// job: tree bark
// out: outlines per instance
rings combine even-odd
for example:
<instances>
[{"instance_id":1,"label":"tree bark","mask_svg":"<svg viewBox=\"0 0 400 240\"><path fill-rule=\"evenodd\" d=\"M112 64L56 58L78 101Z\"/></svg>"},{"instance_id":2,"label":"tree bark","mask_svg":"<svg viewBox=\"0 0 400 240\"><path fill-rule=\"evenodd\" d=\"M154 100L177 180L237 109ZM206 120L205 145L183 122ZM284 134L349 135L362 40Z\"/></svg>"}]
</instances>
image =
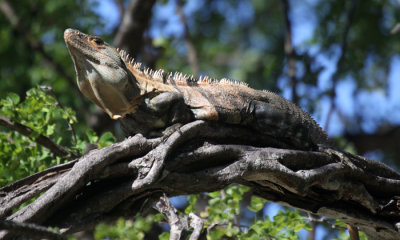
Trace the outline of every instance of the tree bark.
<instances>
[{"instance_id":1,"label":"tree bark","mask_svg":"<svg viewBox=\"0 0 400 240\"><path fill-rule=\"evenodd\" d=\"M185 125L167 135L155 138L148 138L138 135L104 148L93 150L72 163L54 167L31 176L9 186L0 189L0 217L17 222L28 222L48 226L59 227L64 234L91 228L100 221L110 221L122 216L133 216L138 213L145 214L164 194L170 197L179 195L215 191L233 183L251 186L253 193L268 200L316 214L342 220L366 233L372 239L400 239L398 230L400 219L400 175L382 163L347 153L323 147L320 151L303 151L279 148L279 141L273 140L241 127L200 121L196 121ZM41 195L36 200L14 213L11 211L32 197Z\"/></svg>"},{"instance_id":2,"label":"tree bark","mask_svg":"<svg viewBox=\"0 0 400 240\"><path fill-rule=\"evenodd\" d=\"M131 0L127 8L123 14L121 23L117 31L116 35L114 39L114 45L130 53L134 57L136 57L138 51L142 48L143 44L143 33L147 28L149 24L152 14L152 8L155 3L155 0Z\"/></svg>"}]
</instances>

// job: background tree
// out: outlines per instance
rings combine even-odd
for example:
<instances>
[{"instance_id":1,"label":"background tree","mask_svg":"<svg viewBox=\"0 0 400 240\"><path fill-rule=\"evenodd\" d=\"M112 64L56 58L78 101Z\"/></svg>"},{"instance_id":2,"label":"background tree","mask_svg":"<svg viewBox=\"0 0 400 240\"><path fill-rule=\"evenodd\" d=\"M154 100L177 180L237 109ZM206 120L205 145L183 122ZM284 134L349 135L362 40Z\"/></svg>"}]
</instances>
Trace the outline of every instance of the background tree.
<instances>
[{"instance_id":1,"label":"background tree","mask_svg":"<svg viewBox=\"0 0 400 240\"><path fill-rule=\"evenodd\" d=\"M58 145L67 147L68 151L54 157L54 151L50 151L21 134L6 127L1 128L0 182L3 186L16 180L53 165L69 160L71 155L83 154L85 143L97 144L100 148L114 142L111 133L96 137L110 130L118 140L123 138L117 125L80 94L76 84L71 61L62 39L63 29L70 27L100 35L108 41L125 50L148 66L202 75L209 75L219 78L226 77L248 82L252 87L269 89L278 92L300 105L314 116L342 148L382 160L394 167L398 166L399 111L398 56L399 42L398 27L399 4L395 1L378 2L374 1L256 1L237 0L233 1L90 1L19 1L18 4L4 0L0 4L0 53L0 95L2 99L2 116L29 127L37 134L49 137ZM234 186L223 191L209 195L189 196L187 206L183 200L177 202L192 209L196 201L200 213L205 212L215 222L231 217L238 224L254 227L253 215L243 210L238 212L240 199L243 195L243 204L250 201L253 209L259 210L264 201L251 199L251 194L243 194L247 190ZM282 229L283 218L290 218L291 211L277 216L274 223L257 222L261 225ZM240 228L220 227L222 234L237 234ZM329 225L319 236L329 238L336 234ZM296 230L306 226L302 221L290 220ZM232 211L228 217L217 210L227 208L227 203ZM150 225L151 219L137 217L135 224L142 222ZM118 228L128 227L134 223L120 221ZM97 232L97 237L113 235L111 227L105 234ZM48 95L37 88L26 92L31 88L44 85ZM144 231L149 228L136 226L137 231ZM262 218L264 213L257 210L257 217ZM110 21L109 15L116 16L116 21ZM207 203L209 211L202 211ZM315 231L316 221L311 221ZM76 119L71 108L78 114ZM292 219L300 218L298 213Z\"/></svg>"}]
</instances>

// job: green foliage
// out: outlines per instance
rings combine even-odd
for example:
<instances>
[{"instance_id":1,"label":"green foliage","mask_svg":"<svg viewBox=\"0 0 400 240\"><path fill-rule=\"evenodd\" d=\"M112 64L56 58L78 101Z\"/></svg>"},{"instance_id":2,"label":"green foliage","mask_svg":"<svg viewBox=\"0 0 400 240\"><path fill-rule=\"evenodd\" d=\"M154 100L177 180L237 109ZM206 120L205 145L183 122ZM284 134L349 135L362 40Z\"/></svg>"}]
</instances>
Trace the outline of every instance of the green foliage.
<instances>
[{"instance_id":1,"label":"green foliage","mask_svg":"<svg viewBox=\"0 0 400 240\"><path fill-rule=\"evenodd\" d=\"M101 135L97 143L98 144L98 148L102 148L110 145L114 143L115 143L116 140L114 136L111 132L105 132L105 133Z\"/></svg>"},{"instance_id":2,"label":"green foliage","mask_svg":"<svg viewBox=\"0 0 400 240\"><path fill-rule=\"evenodd\" d=\"M240 0L224 1L213 1L205 0L200 3L198 8L193 9L188 15L188 21L190 36L197 51L201 73L201 75L208 75L219 79L225 77L247 82L256 88L267 88L271 90L277 90L276 81L281 74L285 59L282 31L284 27L282 20L283 16L280 1L244 1ZM176 36L161 36L153 42L163 47L163 55L157 63L158 67L171 71L178 71L191 74L192 72L186 60L187 53L183 43L183 35ZM266 22L274 24L268 24L268 28L264 27Z\"/></svg>"},{"instance_id":3,"label":"green foliage","mask_svg":"<svg viewBox=\"0 0 400 240\"><path fill-rule=\"evenodd\" d=\"M163 232L163 233L159 235L159 240L169 240L170 236L170 233L168 232Z\"/></svg>"},{"instance_id":4,"label":"green foliage","mask_svg":"<svg viewBox=\"0 0 400 240\"><path fill-rule=\"evenodd\" d=\"M67 147L72 151L78 153L82 153L87 143L98 144L98 147L105 147L115 142L115 139L111 133L106 132L99 138L93 130L86 130L86 135L78 132L76 139L76 144L73 143L73 138L70 126L77 124L77 119L73 110L68 107L60 107L55 98L39 88L34 88L27 91L25 98L21 102L21 97L15 93L9 93L2 99L0 99L0 116L9 117L13 122L22 124L32 129L33 133L28 137L23 135L18 132L0 127L0 186L2 186L29 175L68 160L53 156L50 151L34 141L40 135L48 137L56 143Z\"/></svg>"},{"instance_id":5,"label":"green foliage","mask_svg":"<svg viewBox=\"0 0 400 240\"><path fill-rule=\"evenodd\" d=\"M150 231L152 224L154 220L154 216L150 215L145 217L137 216L132 220L126 220L122 218L118 219L115 225L110 225L102 223L97 226L94 233L95 240L105 239L116 240L141 240L145 238L145 233Z\"/></svg>"},{"instance_id":6,"label":"green foliage","mask_svg":"<svg viewBox=\"0 0 400 240\"><path fill-rule=\"evenodd\" d=\"M238 185L231 185L223 190L214 192L207 194L212 198L209 200L209 204L204 215L210 222L215 222L219 223L220 222L233 220L240 212L240 203L242 199L243 194L249 190L249 188L244 186Z\"/></svg>"},{"instance_id":7,"label":"green foliage","mask_svg":"<svg viewBox=\"0 0 400 240\"><path fill-rule=\"evenodd\" d=\"M38 85L44 84L53 86L54 90L60 94L60 100L64 105L73 106L76 110L80 105L79 100L71 93L72 89L68 82L70 80L73 84L74 74L72 64L63 40L63 30L69 27L81 29L83 31L88 31L94 26L101 26L100 18L93 11L96 1L83 0L77 1L21 0L17 2L13 1L7 1L10 3L26 32L19 31L17 27L10 23L4 15L0 20L0 57L0 77L1 81L0 88L0 96L4 96L9 92L13 91L20 95L24 94L27 90ZM37 45L43 45L44 51L50 57L52 61L61 67L56 70L43 55L35 48L30 47L35 41ZM62 70L68 75L68 79L63 75Z\"/></svg>"},{"instance_id":8,"label":"green foliage","mask_svg":"<svg viewBox=\"0 0 400 240\"><path fill-rule=\"evenodd\" d=\"M205 212L200 213L200 216L207 219L205 228L212 226L206 239L221 239L225 238L246 239L268 239L271 237L278 239L298 239L297 232L302 229L311 230L310 226L301 215L299 211L279 211L272 221L267 217L263 219L255 219L253 223L248 226L240 224L239 220L241 205L241 201L244 194L250 190L248 187L237 185L231 185L223 190L214 192L208 194L211 198ZM248 207L251 211L258 212L262 210L266 201L256 196L252 196L250 204ZM185 211L187 213L189 209L194 210L195 201L198 199L198 195L191 195L188 199L189 204Z\"/></svg>"},{"instance_id":9,"label":"green foliage","mask_svg":"<svg viewBox=\"0 0 400 240\"><path fill-rule=\"evenodd\" d=\"M302 229L311 230L309 223L305 221L305 218L301 215L299 211L279 211L277 215L271 220L267 217L260 219L255 219L251 225L242 225L236 221L240 220L241 202L244 194L250 190L248 187L237 185L231 185L220 191L213 192L207 194L210 198L208 202L209 203L205 211L199 213L202 218L206 219L205 228L212 226L206 239L222 239L232 237L236 239L268 239L272 238L281 239L298 239L297 232ZM254 212L258 212L262 210L267 201L256 196L252 196L248 209ZM188 195L188 205L185 210L185 213L195 212L196 203L201 195Z\"/></svg>"},{"instance_id":10,"label":"green foliage","mask_svg":"<svg viewBox=\"0 0 400 240\"><path fill-rule=\"evenodd\" d=\"M187 199L188 203L188 205L185 209L185 214L188 214L192 212L196 212L196 205L198 198L199 200L200 194L191 194L193 195L189 195Z\"/></svg>"},{"instance_id":11,"label":"green foliage","mask_svg":"<svg viewBox=\"0 0 400 240\"><path fill-rule=\"evenodd\" d=\"M263 209L264 206L267 201L264 199L254 196L252 196L250 204L248 207L248 209L254 212L257 212Z\"/></svg>"},{"instance_id":12,"label":"green foliage","mask_svg":"<svg viewBox=\"0 0 400 240\"><path fill-rule=\"evenodd\" d=\"M70 130L66 127L67 123L72 124L77 122L74 111L70 108L62 108L57 105L55 99L47 94L39 88L35 88L28 91L24 101L20 101L20 97L14 93L7 94L6 97L0 100L0 115L11 118L13 122L20 123L30 128L34 131L29 137L27 137L15 131L10 131L7 129L0 131L0 186L4 185L26 176L45 169L50 166L65 161L59 157L55 157L46 149L34 141L40 135L52 138L57 143L65 142L62 138L69 138L68 141L72 140Z\"/></svg>"},{"instance_id":13,"label":"green foliage","mask_svg":"<svg viewBox=\"0 0 400 240\"><path fill-rule=\"evenodd\" d=\"M351 47L346 53L342 66L341 77L352 76L358 86L370 90L380 88L384 90L386 84L388 71L390 64L388 64L393 56L397 54L400 47L399 40L399 35L390 35L389 33L398 21L399 4L389 1L373 1L358 1L357 9L353 18L350 35L349 33L346 44ZM329 55L334 52L334 46L342 40L345 28L348 23L348 15L354 1L346 1L343 0L331 2L327 4L323 0L316 5L315 11L319 25L314 35L315 41L322 45L321 51ZM367 41L364 36L369 36Z\"/></svg>"},{"instance_id":14,"label":"green foliage","mask_svg":"<svg viewBox=\"0 0 400 240\"><path fill-rule=\"evenodd\" d=\"M74 124L78 121L75 116L75 112L70 108L63 108L59 107L57 101L51 96L47 94L39 88L34 88L27 91L25 101L21 102L19 96L14 93L7 94L6 98L0 101L1 110L0 114L11 118L15 121L29 127L35 131L35 133L46 136L51 136L56 132L63 132L65 121L69 124ZM61 125L56 129L55 129L57 125Z\"/></svg>"},{"instance_id":15,"label":"green foliage","mask_svg":"<svg viewBox=\"0 0 400 240\"><path fill-rule=\"evenodd\" d=\"M299 239L296 233L302 229L311 230L309 223L307 223L298 211L279 211L272 221L267 217L262 220L257 220L250 226L248 231L242 234L240 239L257 239L258 236L265 236L264 239L274 238L279 239Z\"/></svg>"}]
</instances>

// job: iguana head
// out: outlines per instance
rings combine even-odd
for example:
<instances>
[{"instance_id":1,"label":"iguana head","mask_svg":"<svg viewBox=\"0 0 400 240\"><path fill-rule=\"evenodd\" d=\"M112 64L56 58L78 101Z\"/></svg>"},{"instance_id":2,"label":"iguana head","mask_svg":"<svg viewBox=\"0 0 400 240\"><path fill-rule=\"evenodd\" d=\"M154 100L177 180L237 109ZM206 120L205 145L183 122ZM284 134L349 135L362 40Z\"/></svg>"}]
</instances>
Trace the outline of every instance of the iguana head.
<instances>
[{"instance_id":1,"label":"iguana head","mask_svg":"<svg viewBox=\"0 0 400 240\"><path fill-rule=\"evenodd\" d=\"M66 29L64 33L64 38L68 49L73 60L77 76L77 82L80 89L83 94L100 107L113 119L118 119L131 112L133 107L130 102L134 97L139 95L140 90L134 77L127 68L116 49L105 42L99 37L85 34L77 30L71 29Z\"/></svg>"}]
</instances>

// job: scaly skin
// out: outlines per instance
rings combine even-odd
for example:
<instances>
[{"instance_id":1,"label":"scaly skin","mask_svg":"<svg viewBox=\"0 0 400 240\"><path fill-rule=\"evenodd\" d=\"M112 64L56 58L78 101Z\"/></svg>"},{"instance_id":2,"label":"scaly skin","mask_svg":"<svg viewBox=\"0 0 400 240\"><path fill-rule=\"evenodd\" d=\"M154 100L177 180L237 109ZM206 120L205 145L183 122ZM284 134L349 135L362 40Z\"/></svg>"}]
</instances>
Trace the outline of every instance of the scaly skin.
<instances>
[{"instance_id":1,"label":"scaly skin","mask_svg":"<svg viewBox=\"0 0 400 240\"><path fill-rule=\"evenodd\" d=\"M185 123L198 119L246 126L282 141L297 149L316 149L317 145L326 143L327 135L312 118L293 103L269 91L261 91L250 88L245 84L224 79L220 81L206 77L200 79L184 76L180 73L167 74L162 70L155 71L147 69L141 70L141 63L136 63L123 51L119 51L96 36L87 35L76 30L68 29L64 31L64 38L74 63L79 87L82 93L105 111L112 119L122 119L122 124L126 114L139 126L130 127L129 134L142 133L147 133L153 130L161 129L176 123Z\"/></svg>"}]
</instances>

